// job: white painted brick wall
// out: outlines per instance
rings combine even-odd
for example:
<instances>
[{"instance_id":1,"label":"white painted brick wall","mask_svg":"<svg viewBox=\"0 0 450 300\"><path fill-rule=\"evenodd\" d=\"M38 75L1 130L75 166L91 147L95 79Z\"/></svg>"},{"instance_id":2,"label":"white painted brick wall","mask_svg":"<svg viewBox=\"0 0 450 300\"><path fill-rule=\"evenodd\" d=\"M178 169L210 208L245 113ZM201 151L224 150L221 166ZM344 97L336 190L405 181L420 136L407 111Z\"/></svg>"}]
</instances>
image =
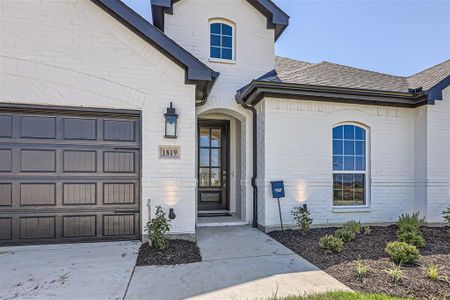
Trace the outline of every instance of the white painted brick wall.
<instances>
[{"instance_id":1,"label":"white painted brick wall","mask_svg":"<svg viewBox=\"0 0 450 300\"><path fill-rule=\"evenodd\" d=\"M293 207L306 203L311 209L315 224L336 224L351 220L360 220L367 223L395 222L399 215L406 212L410 213L414 211L415 180L414 167L414 109L344 104L269 98L264 100L263 111L258 113L265 114L263 118L265 153L265 172L264 176L265 192L264 202L265 210L265 226L279 225L277 201L271 197L270 180L285 180L287 196L282 202L283 219L287 223L293 223L290 213ZM332 130L334 125L343 122L357 122L369 126L370 150L370 164L369 175L371 179L370 210L362 212L334 212L332 204ZM448 160L448 156L443 157Z\"/></svg>"},{"instance_id":2,"label":"white painted brick wall","mask_svg":"<svg viewBox=\"0 0 450 300\"><path fill-rule=\"evenodd\" d=\"M436 105L427 106L427 197L427 220L430 222L443 222L442 213L446 207L450 207L450 86L443 91L443 101L436 101Z\"/></svg>"},{"instance_id":3,"label":"white painted brick wall","mask_svg":"<svg viewBox=\"0 0 450 300\"><path fill-rule=\"evenodd\" d=\"M5 0L1 3L1 48L0 101L4 102L113 108L142 110L143 124L143 152L142 207L143 225L148 219L146 203L149 198L153 206L162 205L166 208L173 206L178 217L173 221L172 233L195 233L195 137L192 133L196 125L194 98L195 85L184 85L185 71L88 0L41 1L31 0L25 1ZM179 116L179 139L170 141L164 139L164 111L172 100ZM158 160L158 148L160 144L181 145L181 159L174 161Z\"/></svg>"}]
</instances>

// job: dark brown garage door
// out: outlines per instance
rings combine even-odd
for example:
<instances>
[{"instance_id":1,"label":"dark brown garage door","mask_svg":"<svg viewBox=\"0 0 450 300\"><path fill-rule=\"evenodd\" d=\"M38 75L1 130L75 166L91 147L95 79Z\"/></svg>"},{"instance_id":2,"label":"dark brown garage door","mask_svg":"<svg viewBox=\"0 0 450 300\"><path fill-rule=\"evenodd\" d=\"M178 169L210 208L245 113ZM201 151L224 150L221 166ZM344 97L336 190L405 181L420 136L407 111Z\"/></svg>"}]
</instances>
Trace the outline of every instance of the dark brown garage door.
<instances>
[{"instance_id":1,"label":"dark brown garage door","mask_svg":"<svg viewBox=\"0 0 450 300\"><path fill-rule=\"evenodd\" d=\"M140 113L125 111L101 111L30 107L17 107L0 105L0 245L16 244L76 242L102 240L127 240L140 238Z\"/></svg>"}]
</instances>

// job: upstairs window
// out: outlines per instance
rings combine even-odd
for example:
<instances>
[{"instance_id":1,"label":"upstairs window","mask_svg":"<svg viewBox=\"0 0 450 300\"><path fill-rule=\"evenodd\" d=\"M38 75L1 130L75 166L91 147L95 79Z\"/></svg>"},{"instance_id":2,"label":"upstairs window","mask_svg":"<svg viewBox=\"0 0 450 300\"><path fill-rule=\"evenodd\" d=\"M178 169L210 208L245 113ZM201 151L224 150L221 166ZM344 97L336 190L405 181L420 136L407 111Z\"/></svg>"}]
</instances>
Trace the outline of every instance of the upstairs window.
<instances>
[{"instance_id":1,"label":"upstairs window","mask_svg":"<svg viewBox=\"0 0 450 300\"><path fill-rule=\"evenodd\" d=\"M333 128L333 206L361 206L367 204L366 198L367 190L367 144L366 129L358 126L349 124L350 125L343 125Z\"/></svg>"},{"instance_id":2,"label":"upstairs window","mask_svg":"<svg viewBox=\"0 0 450 300\"><path fill-rule=\"evenodd\" d=\"M227 60L234 60L233 49L234 44L233 40L233 36L234 30L233 26L223 23L218 22L210 23L210 58L214 59Z\"/></svg>"}]
</instances>

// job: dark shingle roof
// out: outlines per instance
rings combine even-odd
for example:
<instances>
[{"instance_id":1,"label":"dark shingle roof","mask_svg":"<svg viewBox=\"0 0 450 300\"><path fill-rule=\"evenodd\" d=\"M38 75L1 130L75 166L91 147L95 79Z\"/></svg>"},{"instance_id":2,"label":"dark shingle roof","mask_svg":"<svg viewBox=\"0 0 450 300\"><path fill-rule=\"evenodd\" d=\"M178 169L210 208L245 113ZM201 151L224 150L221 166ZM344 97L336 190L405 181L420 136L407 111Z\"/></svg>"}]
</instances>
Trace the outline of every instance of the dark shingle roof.
<instances>
[{"instance_id":1,"label":"dark shingle roof","mask_svg":"<svg viewBox=\"0 0 450 300\"><path fill-rule=\"evenodd\" d=\"M411 88L423 87L424 91L429 89L450 75L450 59L439 64L425 70L412 76L408 77L408 83Z\"/></svg>"},{"instance_id":2,"label":"dark shingle roof","mask_svg":"<svg viewBox=\"0 0 450 300\"><path fill-rule=\"evenodd\" d=\"M399 92L408 92L408 89L422 87L426 90L432 87L450 75L450 59L444 62L412 76L408 77L390 75L366 70L337 64L328 62L312 63L294 60L282 57L277 57L275 70L277 75L273 74L260 79L262 81L277 82L310 85L362 89L386 91Z\"/></svg>"}]
</instances>

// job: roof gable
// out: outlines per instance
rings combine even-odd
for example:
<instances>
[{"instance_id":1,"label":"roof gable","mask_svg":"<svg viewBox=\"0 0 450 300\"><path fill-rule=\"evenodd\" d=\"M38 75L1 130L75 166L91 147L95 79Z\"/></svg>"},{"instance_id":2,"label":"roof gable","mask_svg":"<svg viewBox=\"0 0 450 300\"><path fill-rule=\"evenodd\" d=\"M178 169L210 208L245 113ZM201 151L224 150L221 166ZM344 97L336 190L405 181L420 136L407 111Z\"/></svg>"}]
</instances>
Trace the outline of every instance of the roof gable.
<instances>
[{"instance_id":1,"label":"roof gable","mask_svg":"<svg viewBox=\"0 0 450 300\"><path fill-rule=\"evenodd\" d=\"M197 101L206 98L215 80L219 74L211 69L167 36L157 28L139 15L120 0L90 0L127 27L180 66L185 69L186 83L195 83L197 87L196 92Z\"/></svg>"},{"instance_id":2,"label":"roof gable","mask_svg":"<svg viewBox=\"0 0 450 300\"><path fill-rule=\"evenodd\" d=\"M289 16L277 6L270 0L247 0L251 5L267 18L267 28L274 29L275 33L275 41L280 36L289 24ZM182 0L151 0L152 10L153 24L157 27L162 31L164 31L164 16L166 13L173 14L173 4Z\"/></svg>"}]
</instances>

